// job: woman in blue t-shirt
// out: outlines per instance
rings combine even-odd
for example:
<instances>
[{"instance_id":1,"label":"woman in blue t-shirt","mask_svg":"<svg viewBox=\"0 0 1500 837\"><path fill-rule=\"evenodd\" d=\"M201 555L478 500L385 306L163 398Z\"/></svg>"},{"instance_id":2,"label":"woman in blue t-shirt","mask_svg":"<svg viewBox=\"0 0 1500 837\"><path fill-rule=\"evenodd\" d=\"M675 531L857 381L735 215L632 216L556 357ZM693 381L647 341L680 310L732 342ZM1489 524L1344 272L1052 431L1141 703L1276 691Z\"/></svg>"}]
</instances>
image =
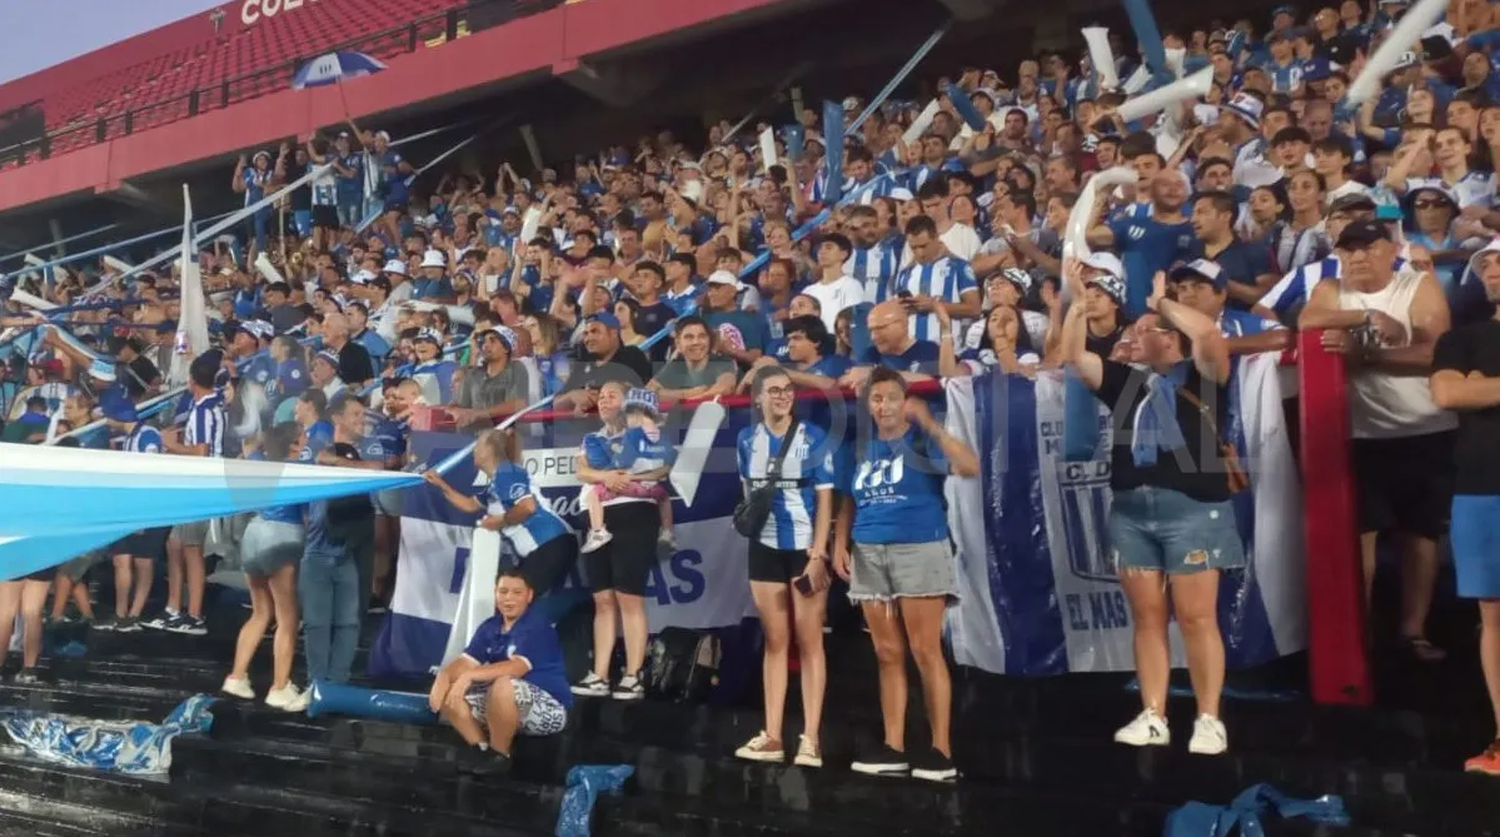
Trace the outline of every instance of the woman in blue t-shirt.
<instances>
[{"instance_id":1,"label":"woman in blue t-shirt","mask_svg":"<svg viewBox=\"0 0 1500 837\"><path fill-rule=\"evenodd\" d=\"M634 497L625 492L631 481L665 478L666 474L632 474L622 466L626 431L624 409L627 386L619 381L607 381L599 388L596 406L603 427L584 438L578 461L577 473L586 490L601 483L617 494L604 502L604 524L611 534L609 541L583 557L584 568L594 598L594 669L571 690L578 695L634 700L645 696L640 673L646 659L648 627L644 598L651 571L656 562L661 520L652 497ZM611 688L608 677L618 622L623 629L626 663L620 682Z\"/></svg>"},{"instance_id":2,"label":"woman in blue t-shirt","mask_svg":"<svg viewBox=\"0 0 1500 837\"><path fill-rule=\"evenodd\" d=\"M856 454L853 473L844 475L847 484L835 542L835 569L850 582L849 598L862 607L878 660L882 694L906 694L906 648L910 647L921 676L932 739L932 750L909 760L904 747L905 706L883 707L884 741L879 747L858 754L851 768L872 775L906 774L936 782L955 779L950 743L951 687L941 639L944 609L956 596L956 576L943 495L946 476L976 477L980 472L979 458L965 443L946 432L921 399L908 398L901 372L878 366L871 373L864 397L875 431Z\"/></svg>"},{"instance_id":3,"label":"woman in blue t-shirt","mask_svg":"<svg viewBox=\"0 0 1500 837\"><path fill-rule=\"evenodd\" d=\"M289 712L302 712L308 704L308 694L300 691L290 680L300 620L297 580L298 567L303 555L305 535L303 503L260 509L247 525L241 540L241 565L249 585L252 613L239 632L233 668L221 687L222 692L250 701L256 697L249 680L248 669L274 614L276 626L273 644L273 685L265 699L267 706ZM302 428L295 422L283 422L264 432L260 451L252 453L249 458L277 462L296 462L302 445Z\"/></svg>"},{"instance_id":4,"label":"woman in blue t-shirt","mask_svg":"<svg viewBox=\"0 0 1500 837\"><path fill-rule=\"evenodd\" d=\"M772 366L757 368L751 381L753 402L761 420L739 432L736 450L739 474L747 494L771 482L779 484L769 514L757 537L749 538L748 574L752 593L764 632L764 729L735 752L738 757L754 761L781 762L784 758L782 733L790 640L794 631L799 652L804 729L794 760L798 766L822 767L819 733L826 680L823 634L829 576L826 564L834 479L831 447L822 428L794 418L795 397L793 379L781 368ZM781 466L773 477L770 466L775 458L782 457Z\"/></svg>"},{"instance_id":5,"label":"woman in blue t-shirt","mask_svg":"<svg viewBox=\"0 0 1500 837\"><path fill-rule=\"evenodd\" d=\"M427 471L423 477L442 492L446 500L457 509L472 514L484 514L476 525L500 533L510 545L519 562L521 571L533 591L540 597L553 589L565 578L578 557L578 543L573 531L547 504L545 500L532 486L521 455L520 438L513 428L488 431L478 438L473 453L475 469L490 477L490 484L474 497L452 488L436 471Z\"/></svg>"}]
</instances>

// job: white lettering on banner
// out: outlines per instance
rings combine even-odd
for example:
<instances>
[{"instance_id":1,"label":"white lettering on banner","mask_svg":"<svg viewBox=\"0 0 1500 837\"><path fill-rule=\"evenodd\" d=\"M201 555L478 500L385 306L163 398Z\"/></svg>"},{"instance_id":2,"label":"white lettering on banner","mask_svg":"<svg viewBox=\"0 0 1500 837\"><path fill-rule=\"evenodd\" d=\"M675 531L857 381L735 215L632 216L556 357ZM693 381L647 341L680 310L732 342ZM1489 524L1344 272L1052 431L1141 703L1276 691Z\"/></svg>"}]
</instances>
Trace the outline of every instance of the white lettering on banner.
<instances>
[{"instance_id":1,"label":"white lettering on banner","mask_svg":"<svg viewBox=\"0 0 1500 837\"><path fill-rule=\"evenodd\" d=\"M300 8L306 3L318 2L316 0L244 0L242 7L242 21L247 26L254 24L261 19L273 17L282 11L292 11Z\"/></svg>"}]
</instances>

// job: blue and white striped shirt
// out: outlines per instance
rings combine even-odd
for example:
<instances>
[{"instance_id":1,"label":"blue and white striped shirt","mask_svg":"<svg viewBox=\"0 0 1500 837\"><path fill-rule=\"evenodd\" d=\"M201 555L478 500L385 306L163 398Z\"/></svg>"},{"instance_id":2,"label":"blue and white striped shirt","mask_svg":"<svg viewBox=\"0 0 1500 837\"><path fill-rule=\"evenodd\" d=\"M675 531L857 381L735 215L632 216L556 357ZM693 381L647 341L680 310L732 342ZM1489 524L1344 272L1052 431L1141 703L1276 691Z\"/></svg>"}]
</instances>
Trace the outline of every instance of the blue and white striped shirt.
<instances>
[{"instance_id":1,"label":"blue and white striped shirt","mask_svg":"<svg viewBox=\"0 0 1500 837\"><path fill-rule=\"evenodd\" d=\"M759 538L761 545L778 550L804 550L810 547L817 505L816 492L834 487L834 468L831 450L823 430L807 423L799 423L790 449L782 463L783 489L774 497L770 514ZM770 462L781 448L782 438L773 435L763 422L740 430L737 445L738 468L741 478L753 487L766 478Z\"/></svg>"},{"instance_id":2,"label":"blue and white striped shirt","mask_svg":"<svg viewBox=\"0 0 1500 837\"><path fill-rule=\"evenodd\" d=\"M499 517L529 497L535 502L535 511L519 524L502 528L501 533L511 545L518 558L523 559L542 545L562 536L571 536L571 531L567 525L550 507L542 495L532 487L525 467L510 463L504 463L498 467L491 483L479 499L486 504L486 514Z\"/></svg>"},{"instance_id":3,"label":"blue and white striped shirt","mask_svg":"<svg viewBox=\"0 0 1500 837\"><path fill-rule=\"evenodd\" d=\"M861 282L865 288L865 301L872 303L884 301L890 294L892 281L897 273L903 247L903 239L895 238L880 242L869 248L855 248L852 255L844 265L844 272Z\"/></svg>"},{"instance_id":4,"label":"blue and white striped shirt","mask_svg":"<svg viewBox=\"0 0 1500 837\"><path fill-rule=\"evenodd\" d=\"M926 295L951 304L961 303L961 295L968 291L979 291L974 272L968 262L949 254L929 263L916 263L902 269L895 282L895 292L908 291L914 295ZM937 316L933 313L923 314L913 314L910 319L910 333L916 340L934 342L938 340L940 329Z\"/></svg>"},{"instance_id":5,"label":"blue and white striped shirt","mask_svg":"<svg viewBox=\"0 0 1500 837\"><path fill-rule=\"evenodd\" d=\"M211 457L222 457L226 419L222 394L215 392L194 400L189 410L182 441L186 445L208 445L207 455Z\"/></svg>"}]
</instances>

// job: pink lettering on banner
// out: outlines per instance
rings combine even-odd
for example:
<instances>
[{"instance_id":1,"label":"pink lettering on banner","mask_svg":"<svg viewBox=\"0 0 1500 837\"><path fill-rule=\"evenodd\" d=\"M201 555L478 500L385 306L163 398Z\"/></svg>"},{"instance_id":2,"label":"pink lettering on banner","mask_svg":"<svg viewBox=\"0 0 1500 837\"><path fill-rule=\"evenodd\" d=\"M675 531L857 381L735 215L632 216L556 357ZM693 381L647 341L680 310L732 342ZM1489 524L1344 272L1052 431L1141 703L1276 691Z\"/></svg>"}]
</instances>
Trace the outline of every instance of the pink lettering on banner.
<instances>
[{"instance_id":1,"label":"pink lettering on banner","mask_svg":"<svg viewBox=\"0 0 1500 837\"><path fill-rule=\"evenodd\" d=\"M244 0L241 9L242 22L247 26L253 25L263 19L271 18L284 11L291 11L301 8L306 4L317 2L317 0Z\"/></svg>"}]
</instances>

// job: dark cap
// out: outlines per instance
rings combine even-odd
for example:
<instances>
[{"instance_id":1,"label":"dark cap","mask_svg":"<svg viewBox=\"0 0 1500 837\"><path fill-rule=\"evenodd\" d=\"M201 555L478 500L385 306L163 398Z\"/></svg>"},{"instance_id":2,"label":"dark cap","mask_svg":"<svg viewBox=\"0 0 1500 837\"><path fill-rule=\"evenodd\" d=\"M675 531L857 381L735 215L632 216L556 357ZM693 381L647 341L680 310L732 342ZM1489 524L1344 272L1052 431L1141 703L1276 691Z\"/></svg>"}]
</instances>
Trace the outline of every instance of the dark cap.
<instances>
[{"instance_id":1,"label":"dark cap","mask_svg":"<svg viewBox=\"0 0 1500 837\"><path fill-rule=\"evenodd\" d=\"M1336 244L1336 248L1346 250L1362 248L1381 240L1388 241L1393 240L1384 223L1371 219L1363 219L1354 221L1347 225L1340 234Z\"/></svg>"},{"instance_id":2,"label":"dark cap","mask_svg":"<svg viewBox=\"0 0 1500 837\"><path fill-rule=\"evenodd\" d=\"M1336 199L1329 207L1329 213L1340 212L1354 212L1359 211L1376 212L1376 206L1374 202L1367 194L1349 194Z\"/></svg>"}]
</instances>

